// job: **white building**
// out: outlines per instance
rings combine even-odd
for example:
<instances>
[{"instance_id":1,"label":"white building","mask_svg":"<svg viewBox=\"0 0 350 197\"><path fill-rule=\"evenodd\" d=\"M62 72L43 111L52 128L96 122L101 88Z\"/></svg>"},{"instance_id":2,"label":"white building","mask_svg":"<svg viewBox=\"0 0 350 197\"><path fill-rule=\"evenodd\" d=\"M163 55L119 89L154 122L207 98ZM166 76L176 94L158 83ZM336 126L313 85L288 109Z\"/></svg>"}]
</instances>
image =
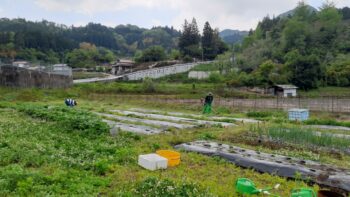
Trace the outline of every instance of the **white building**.
<instances>
[{"instance_id":1,"label":"white building","mask_svg":"<svg viewBox=\"0 0 350 197\"><path fill-rule=\"evenodd\" d=\"M299 88L293 85L275 85L270 88L269 89L269 93L271 93L273 95L283 97L296 97L297 95L297 89Z\"/></svg>"},{"instance_id":2,"label":"white building","mask_svg":"<svg viewBox=\"0 0 350 197\"><path fill-rule=\"evenodd\" d=\"M29 68L30 67L30 63L26 61L15 61L11 64L14 66L24 68Z\"/></svg>"}]
</instances>

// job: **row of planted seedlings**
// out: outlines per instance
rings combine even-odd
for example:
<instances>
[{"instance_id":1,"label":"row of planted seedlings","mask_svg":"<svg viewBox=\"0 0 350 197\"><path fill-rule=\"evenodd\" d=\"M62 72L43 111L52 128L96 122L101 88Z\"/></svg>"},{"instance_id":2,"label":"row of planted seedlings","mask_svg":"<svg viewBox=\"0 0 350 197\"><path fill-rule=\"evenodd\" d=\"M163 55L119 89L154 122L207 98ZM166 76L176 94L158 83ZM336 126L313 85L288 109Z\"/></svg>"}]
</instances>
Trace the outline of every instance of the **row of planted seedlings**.
<instances>
[{"instance_id":1,"label":"row of planted seedlings","mask_svg":"<svg viewBox=\"0 0 350 197\"><path fill-rule=\"evenodd\" d=\"M350 135L344 135L336 133L332 133L335 131L318 131L314 128L308 128L300 124L292 124L288 123L274 124L266 123L268 124L264 124L250 125L249 128L248 136L250 136L250 140L256 140L262 143L267 142L265 143L275 144L279 146L291 147L295 147L298 149L302 148L316 152L337 153L336 156L343 155L350 155Z\"/></svg>"}]
</instances>

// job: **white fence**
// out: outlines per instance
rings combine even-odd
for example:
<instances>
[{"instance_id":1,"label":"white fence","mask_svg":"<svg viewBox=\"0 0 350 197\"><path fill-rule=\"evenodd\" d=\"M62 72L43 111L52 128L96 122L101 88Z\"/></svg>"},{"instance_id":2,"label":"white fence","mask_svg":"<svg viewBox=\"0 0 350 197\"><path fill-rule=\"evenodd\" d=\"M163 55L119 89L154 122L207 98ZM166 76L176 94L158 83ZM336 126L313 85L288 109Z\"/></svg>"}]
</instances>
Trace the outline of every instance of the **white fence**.
<instances>
[{"instance_id":1,"label":"white fence","mask_svg":"<svg viewBox=\"0 0 350 197\"><path fill-rule=\"evenodd\" d=\"M156 78L160 78L169 75L174 74L187 72L188 71L199 64L203 63L201 62L195 62L197 63L178 64L170 66L157 68L147 69L149 70L143 70L127 74L123 75L126 80L140 80L146 78L146 77L156 79Z\"/></svg>"}]
</instances>

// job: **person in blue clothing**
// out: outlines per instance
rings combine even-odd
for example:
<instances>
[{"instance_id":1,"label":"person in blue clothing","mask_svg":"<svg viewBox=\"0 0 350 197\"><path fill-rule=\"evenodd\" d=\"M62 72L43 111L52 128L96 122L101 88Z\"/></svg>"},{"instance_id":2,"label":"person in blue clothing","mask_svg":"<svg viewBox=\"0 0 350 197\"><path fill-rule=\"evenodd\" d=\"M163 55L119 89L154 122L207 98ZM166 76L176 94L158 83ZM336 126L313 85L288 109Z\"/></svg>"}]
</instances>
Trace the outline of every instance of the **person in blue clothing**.
<instances>
[{"instance_id":1,"label":"person in blue clothing","mask_svg":"<svg viewBox=\"0 0 350 197\"><path fill-rule=\"evenodd\" d=\"M65 100L65 104L70 107L73 107L77 105L78 103L73 99L68 98L66 99Z\"/></svg>"}]
</instances>

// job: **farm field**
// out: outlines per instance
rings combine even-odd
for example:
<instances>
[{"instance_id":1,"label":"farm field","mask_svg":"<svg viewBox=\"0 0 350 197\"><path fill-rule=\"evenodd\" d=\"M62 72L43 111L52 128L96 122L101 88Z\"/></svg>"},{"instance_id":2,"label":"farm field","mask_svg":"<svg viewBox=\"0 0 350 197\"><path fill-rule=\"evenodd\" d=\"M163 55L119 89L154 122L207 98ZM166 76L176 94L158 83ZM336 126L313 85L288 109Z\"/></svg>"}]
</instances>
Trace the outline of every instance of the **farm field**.
<instances>
[{"instance_id":1,"label":"farm field","mask_svg":"<svg viewBox=\"0 0 350 197\"><path fill-rule=\"evenodd\" d=\"M244 177L253 180L259 188L272 187L276 184L281 184L279 188L270 192L282 196L289 196L292 188L309 187L316 191L324 187L313 183L311 179L303 179L298 173L292 178L285 178L267 173L261 173L249 168L240 167L218 156L208 156L178 149L181 154L181 164L176 167L154 172L148 171L137 165L137 155L155 152L160 149L174 150L176 145L201 140L226 144L273 155L278 155L330 165L334 168L350 169L349 140L350 133L346 130L309 128L310 125L341 125L348 128L346 118L348 114L312 114L312 119L304 124L287 121L287 114L282 111L242 111L232 108L214 107L213 116L201 116L201 106L178 104L149 102L137 99L122 99L123 95L107 96L97 93L92 97L82 91L66 90L51 90L46 92L18 89L15 93L9 89L1 89L2 97L0 104L0 189L0 196L57 195L93 196L99 195L116 196L157 196L162 195L177 196L237 196L234 185L237 178ZM129 132L116 124L130 125L136 128L147 128L160 132L139 134L136 129ZM78 106L74 108L66 108L62 100L66 97L77 97L79 93ZM261 120L251 123L245 120ZM314 122L317 117L320 121Z\"/></svg>"}]
</instances>

